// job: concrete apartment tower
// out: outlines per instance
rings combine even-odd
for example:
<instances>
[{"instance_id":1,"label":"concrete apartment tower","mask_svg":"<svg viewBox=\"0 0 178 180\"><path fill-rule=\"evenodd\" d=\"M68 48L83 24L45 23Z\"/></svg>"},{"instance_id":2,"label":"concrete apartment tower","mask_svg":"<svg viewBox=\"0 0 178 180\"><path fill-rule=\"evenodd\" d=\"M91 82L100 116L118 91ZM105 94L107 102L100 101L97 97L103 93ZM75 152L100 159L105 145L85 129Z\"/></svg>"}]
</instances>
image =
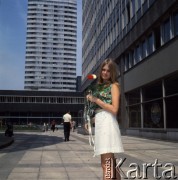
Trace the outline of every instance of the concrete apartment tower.
<instances>
[{"instance_id":1,"label":"concrete apartment tower","mask_svg":"<svg viewBox=\"0 0 178 180\"><path fill-rule=\"evenodd\" d=\"M56 91L69 91L73 92L76 91L76 60L77 38L77 4L76 0L28 0L27 30L26 41L26 54L25 71L25 75L24 90L33 90Z\"/></svg>"}]
</instances>

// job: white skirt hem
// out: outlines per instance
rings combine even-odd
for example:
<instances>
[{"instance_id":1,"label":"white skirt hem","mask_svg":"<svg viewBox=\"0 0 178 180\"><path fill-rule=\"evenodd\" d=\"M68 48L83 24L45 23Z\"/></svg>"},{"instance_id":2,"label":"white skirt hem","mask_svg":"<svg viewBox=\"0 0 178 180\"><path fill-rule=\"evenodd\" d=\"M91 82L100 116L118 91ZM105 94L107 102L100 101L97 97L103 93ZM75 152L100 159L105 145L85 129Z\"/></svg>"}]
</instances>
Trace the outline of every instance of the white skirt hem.
<instances>
[{"instance_id":1,"label":"white skirt hem","mask_svg":"<svg viewBox=\"0 0 178 180\"><path fill-rule=\"evenodd\" d=\"M103 154L112 153L116 154L123 153L124 153L124 150L123 149L119 151L118 152L118 148L115 148L111 149L105 150L107 149L105 149L97 151L94 152L94 156L98 156Z\"/></svg>"}]
</instances>

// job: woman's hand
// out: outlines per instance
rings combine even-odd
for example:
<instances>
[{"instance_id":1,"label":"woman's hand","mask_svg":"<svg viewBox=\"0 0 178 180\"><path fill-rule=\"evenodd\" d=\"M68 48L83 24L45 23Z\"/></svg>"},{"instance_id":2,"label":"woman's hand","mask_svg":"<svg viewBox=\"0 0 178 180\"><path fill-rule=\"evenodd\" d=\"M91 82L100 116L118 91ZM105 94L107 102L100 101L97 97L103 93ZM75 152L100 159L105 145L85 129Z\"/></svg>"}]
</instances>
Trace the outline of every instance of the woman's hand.
<instances>
[{"instance_id":1,"label":"woman's hand","mask_svg":"<svg viewBox=\"0 0 178 180\"><path fill-rule=\"evenodd\" d=\"M95 102L97 98L92 95L88 94L86 97L88 101L89 100L91 102Z\"/></svg>"},{"instance_id":2,"label":"woman's hand","mask_svg":"<svg viewBox=\"0 0 178 180\"><path fill-rule=\"evenodd\" d=\"M93 102L99 106L103 109L110 112L114 115L117 115L117 113L119 109L120 96L120 92L119 85L117 83L113 83L115 84L112 84L111 92L112 98L112 104L109 104L103 101L102 100L91 95L90 94L86 96L87 100L91 101L92 102Z\"/></svg>"},{"instance_id":3,"label":"woman's hand","mask_svg":"<svg viewBox=\"0 0 178 180\"><path fill-rule=\"evenodd\" d=\"M88 125L89 124L85 123L84 127L87 132L88 132Z\"/></svg>"}]
</instances>

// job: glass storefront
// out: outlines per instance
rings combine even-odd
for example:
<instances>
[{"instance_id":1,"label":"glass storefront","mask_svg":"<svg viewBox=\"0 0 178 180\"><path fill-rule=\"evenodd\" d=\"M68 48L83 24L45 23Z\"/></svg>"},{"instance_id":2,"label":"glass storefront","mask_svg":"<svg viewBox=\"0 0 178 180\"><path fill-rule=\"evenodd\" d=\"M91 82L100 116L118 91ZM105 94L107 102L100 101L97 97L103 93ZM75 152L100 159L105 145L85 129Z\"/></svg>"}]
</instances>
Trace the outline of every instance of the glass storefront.
<instances>
[{"instance_id":1,"label":"glass storefront","mask_svg":"<svg viewBox=\"0 0 178 180\"><path fill-rule=\"evenodd\" d=\"M157 100L159 101L148 102L150 103L144 103L143 106L144 117L143 118L143 127L146 128L164 128L163 113L163 105L162 100Z\"/></svg>"},{"instance_id":2,"label":"glass storefront","mask_svg":"<svg viewBox=\"0 0 178 180\"><path fill-rule=\"evenodd\" d=\"M165 79L165 94L166 114L166 122L167 128L178 128L178 74L171 76Z\"/></svg>"},{"instance_id":3,"label":"glass storefront","mask_svg":"<svg viewBox=\"0 0 178 180\"><path fill-rule=\"evenodd\" d=\"M129 127L132 128L154 128L158 129L169 128L178 128L178 93L178 73L175 74L163 79L156 82L132 91L125 94L126 98L126 105L127 115L129 119ZM165 124L164 122L165 119Z\"/></svg>"},{"instance_id":4,"label":"glass storefront","mask_svg":"<svg viewBox=\"0 0 178 180\"><path fill-rule=\"evenodd\" d=\"M141 127L141 108L140 104L141 100L140 95L140 90L138 89L136 90L135 90L131 92L126 94L127 111L128 112L129 122L129 127Z\"/></svg>"},{"instance_id":5,"label":"glass storefront","mask_svg":"<svg viewBox=\"0 0 178 180\"><path fill-rule=\"evenodd\" d=\"M167 128L178 128L178 94L177 96L173 96L173 97L166 98L166 120L167 120L166 122Z\"/></svg>"},{"instance_id":6,"label":"glass storefront","mask_svg":"<svg viewBox=\"0 0 178 180\"><path fill-rule=\"evenodd\" d=\"M143 102L147 102L151 100L151 101L156 99L158 98L162 98L163 94L162 96L162 82L160 81L158 82L157 82L148 86L143 87Z\"/></svg>"},{"instance_id":7,"label":"glass storefront","mask_svg":"<svg viewBox=\"0 0 178 180\"><path fill-rule=\"evenodd\" d=\"M128 107L128 110L127 108L129 115L129 121L130 119L129 123L129 127L141 127L141 113L140 108L141 110L140 105L136 105Z\"/></svg>"}]
</instances>

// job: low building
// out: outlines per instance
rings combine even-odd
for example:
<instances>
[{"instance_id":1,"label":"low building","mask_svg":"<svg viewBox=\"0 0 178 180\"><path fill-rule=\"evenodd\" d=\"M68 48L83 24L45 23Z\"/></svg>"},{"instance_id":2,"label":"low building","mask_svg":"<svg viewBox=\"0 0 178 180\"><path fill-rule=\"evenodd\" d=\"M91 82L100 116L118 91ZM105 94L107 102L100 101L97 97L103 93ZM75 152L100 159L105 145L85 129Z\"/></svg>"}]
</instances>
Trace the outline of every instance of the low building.
<instances>
[{"instance_id":1,"label":"low building","mask_svg":"<svg viewBox=\"0 0 178 180\"><path fill-rule=\"evenodd\" d=\"M31 123L36 124L50 123L54 119L59 124L63 122L62 118L63 114L70 110L73 120L75 120L77 124L80 123L84 106L84 95L80 92L59 92L53 91L55 92L49 91L50 92L44 91L27 91L22 90L18 91L14 90L0 90L0 118L3 122L10 121L14 124L27 124Z\"/></svg>"}]
</instances>

